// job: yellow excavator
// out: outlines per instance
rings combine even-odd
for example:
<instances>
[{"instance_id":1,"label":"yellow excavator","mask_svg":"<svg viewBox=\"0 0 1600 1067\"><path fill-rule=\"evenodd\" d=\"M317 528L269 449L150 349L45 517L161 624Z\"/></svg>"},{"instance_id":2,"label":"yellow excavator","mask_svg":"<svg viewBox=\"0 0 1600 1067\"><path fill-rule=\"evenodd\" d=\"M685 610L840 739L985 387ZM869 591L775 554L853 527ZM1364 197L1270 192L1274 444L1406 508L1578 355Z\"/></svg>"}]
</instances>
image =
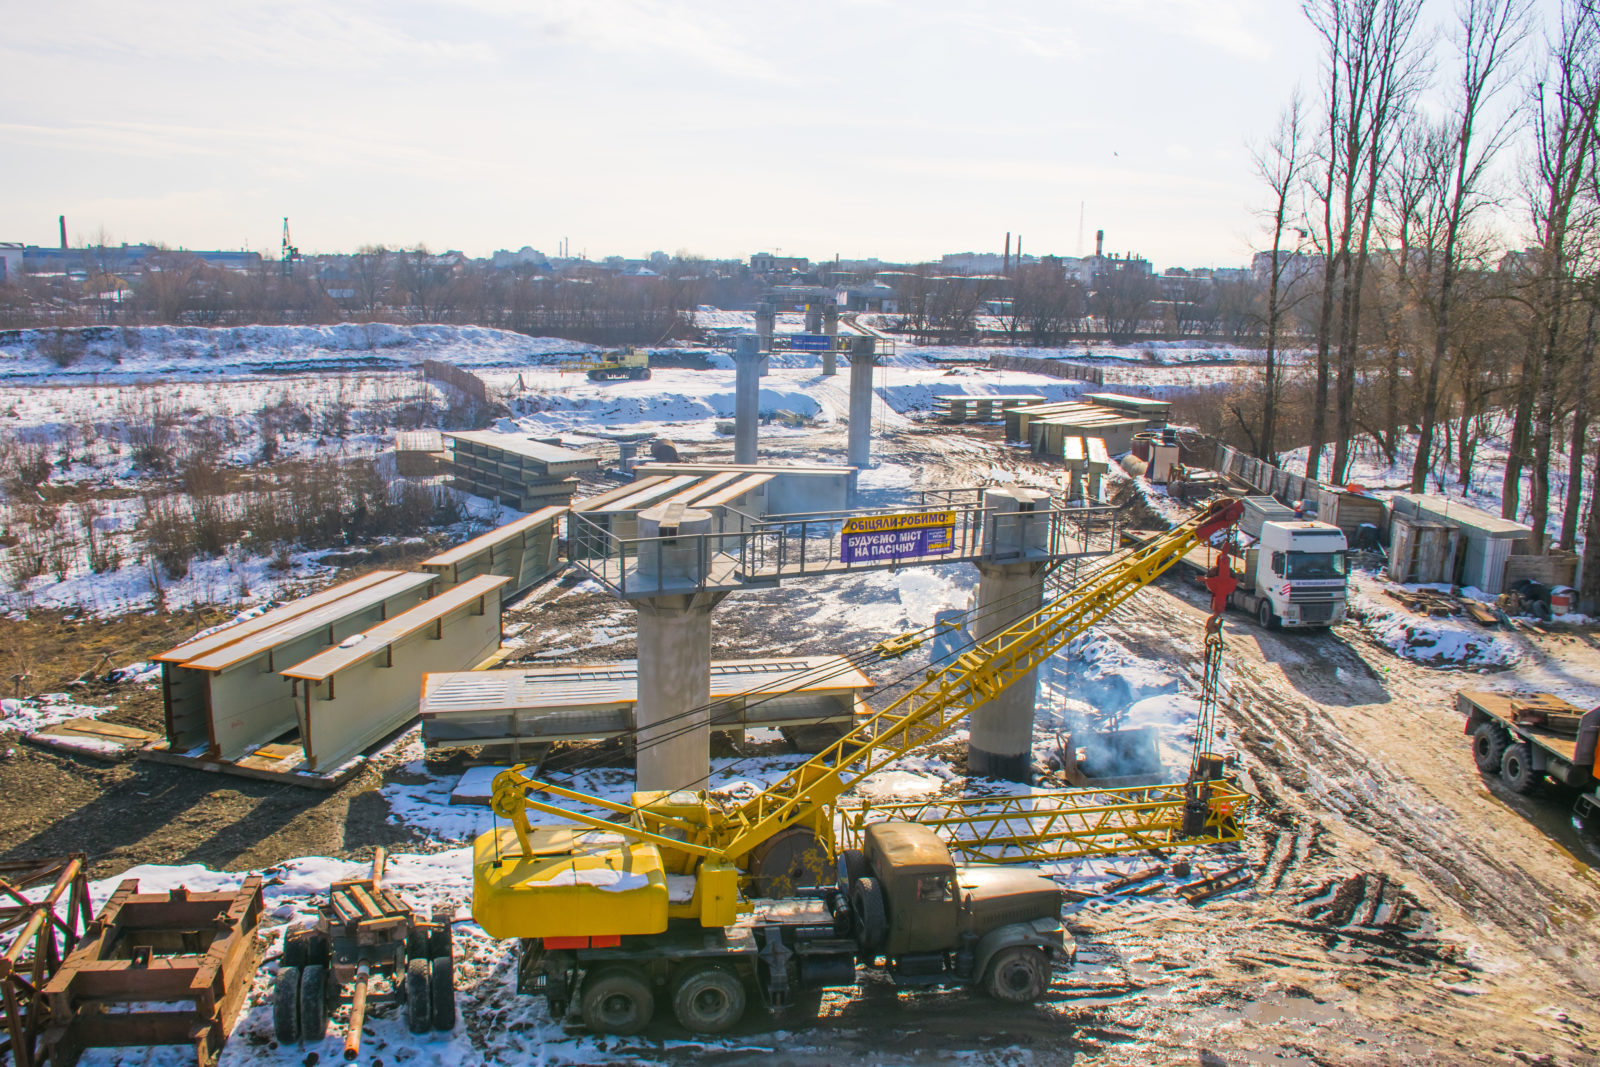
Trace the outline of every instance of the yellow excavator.
<instances>
[{"instance_id":1,"label":"yellow excavator","mask_svg":"<svg viewBox=\"0 0 1600 1067\"><path fill-rule=\"evenodd\" d=\"M600 1032L633 1033L650 1021L657 993L669 998L675 1015L690 1031L719 1032L735 1024L752 992L771 1006L785 1005L802 988L853 986L860 967L879 967L899 985L972 985L1011 1002L1038 999L1048 981L1050 957L1072 959L1072 949L1059 921L1059 894L1048 879L992 865L1241 840L1248 795L1220 776L1220 761L1201 755L1202 731L1189 781L1168 786L1078 790L941 802L938 819L872 821L871 809L841 806L840 800L858 781L943 735L1212 537L1235 525L1243 510L1238 500L1218 499L1197 517L1124 553L1036 612L963 652L777 783L743 802L723 802L704 791L638 792L627 805L531 779L520 765L496 776L492 808L506 822L475 841L473 916L492 937L522 939L518 990L544 995L558 1020L576 1003L587 1026ZM609 817L560 806L556 800L611 813ZM530 811L561 820L536 826ZM952 852L980 865L957 868Z\"/></svg>"}]
</instances>

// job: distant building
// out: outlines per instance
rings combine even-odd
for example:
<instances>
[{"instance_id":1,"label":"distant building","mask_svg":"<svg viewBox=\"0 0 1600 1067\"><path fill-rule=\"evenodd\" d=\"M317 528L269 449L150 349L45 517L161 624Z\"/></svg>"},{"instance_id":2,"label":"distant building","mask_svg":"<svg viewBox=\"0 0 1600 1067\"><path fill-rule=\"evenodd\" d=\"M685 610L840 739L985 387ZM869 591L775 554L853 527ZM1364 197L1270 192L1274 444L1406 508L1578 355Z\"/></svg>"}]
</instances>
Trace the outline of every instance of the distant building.
<instances>
[{"instance_id":1,"label":"distant building","mask_svg":"<svg viewBox=\"0 0 1600 1067\"><path fill-rule=\"evenodd\" d=\"M262 266L262 255L257 252L235 251L202 251L182 249L165 249L146 244L86 247L63 249L53 246L25 246L24 263L32 271L59 273L83 270L102 261L113 264L115 270L127 270L151 255L170 254L191 255L214 267L245 272L257 270Z\"/></svg>"},{"instance_id":2,"label":"distant building","mask_svg":"<svg viewBox=\"0 0 1600 1067\"><path fill-rule=\"evenodd\" d=\"M24 255L24 245L19 242L0 242L0 284L20 285L22 278Z\"/></svg>"},{"instance_id":3,"label":"distant building","mask_svg":"<svg viewBox=\"0 0 1600 1067\"><path fill-rule=\"evenodd\" d=\"M539 271L548 271L550 267L549 261L543 253L528 246L524 246L518 251L497 250L491 257L490 264L494 269L512 269L524 267Z\"/></svg>"},{"instance_id":4,"label":"distant building","mask_svg":"<svg viewBox=\"0 0 1600 1067\"><path fill-rule=\"evenodd\" d=\"M1323 260L1322 256L1298 252L1279 251L1280 284L1291 283L1322 269ZM1250 272L1259 284L1270 284L1272 267L1272 254L1268 252L1258 252L1253 257Z\"/></svg>"},{"instance_id":5,"label":"distant building","mask_svg":"<svg viewBox=\"0 0 1600 1067\"><path fill-rule=\"evenodd\" d=\"M809 269L809 260L804 257L782 257L767 253L757 253L750 256L750 268L752 272L759 274L786 273L794 272L803 273Z\"/></svg>"}]
</instances>

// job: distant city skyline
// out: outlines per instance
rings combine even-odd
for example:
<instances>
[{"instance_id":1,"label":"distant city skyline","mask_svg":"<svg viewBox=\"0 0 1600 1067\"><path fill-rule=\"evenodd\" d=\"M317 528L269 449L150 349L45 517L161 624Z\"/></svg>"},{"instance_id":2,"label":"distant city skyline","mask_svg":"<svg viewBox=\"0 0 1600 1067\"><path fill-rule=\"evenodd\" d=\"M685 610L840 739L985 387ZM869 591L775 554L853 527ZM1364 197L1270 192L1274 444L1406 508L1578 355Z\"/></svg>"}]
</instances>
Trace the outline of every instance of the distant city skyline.
<instances>
[{"instance_id":1,"label":"distant city skyline","mask_svg":"<svg viewBox=\"0 0 1600 1067\"><path fill-rule=\"evenodd\" d=\"M1247 265L1267 193L1253 176L1248 146L1264 139L1297 84L1314 97L1320 50L1297 5L1283 0L1086 0L1012 5L983 13L959 3L850 0L780 7L713 2L691 8L658 0L424 0L408 4L169 0L153 7L87 0L71 6L11 4L1 48L13 90L0 101L0 127L13 151L0 196L0 239L53 246L63 212L70 239L277 252L284 215L302 252L348 252L366 244L460 250L476 258L527 245L552 255L566 238L574 255L643 257L655 250L732 259L763 251L812 259L936 260L945 252L1000 252L1009 229L1027 254L1086 255L1103 228L1108 253L1138 252L1161 268Z\"/></svg>"}]
</instances>

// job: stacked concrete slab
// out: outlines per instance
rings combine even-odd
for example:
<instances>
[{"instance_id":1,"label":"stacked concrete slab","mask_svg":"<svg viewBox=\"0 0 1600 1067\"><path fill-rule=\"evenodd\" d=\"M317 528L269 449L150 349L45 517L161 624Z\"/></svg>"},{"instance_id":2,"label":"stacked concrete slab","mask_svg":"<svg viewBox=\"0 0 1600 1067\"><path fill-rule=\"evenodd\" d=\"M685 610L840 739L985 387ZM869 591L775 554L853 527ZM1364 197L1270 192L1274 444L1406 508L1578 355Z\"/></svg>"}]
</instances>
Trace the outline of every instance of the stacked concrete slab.
<instances>
[{"instance_id":1,"label":"stacked concrete slab","mask_svg":"<svg viewBox=\"0 0 1600 1067\"><path fill-rule=\"evenodd\" d=\"M523 436L485 431L461 431L443 434L450 449L453 486L464 491L498 501L522 511L533 511L546 506L564 506L569 503L578 484L577 475L599 471L599 460L587 454Z\"/></svg>"},{"instance_id":2,"label":"stacked concrete slab","mask_svg":"<svg viewBox=\"0 0 1600 1067\"><path fill-rule=\"evenodd\" d=\"M639 699L639 672L636 660L593 666L441 673L425 676L420 710L424 741L431 749L483 745L528 745L608 738L632 734L637 725L636 706ZM749 727L793 728L853 722L870 679L840 656L711 661L709 674L710 725L712 731L740 731Z\"/></svg>"}]
</instances>

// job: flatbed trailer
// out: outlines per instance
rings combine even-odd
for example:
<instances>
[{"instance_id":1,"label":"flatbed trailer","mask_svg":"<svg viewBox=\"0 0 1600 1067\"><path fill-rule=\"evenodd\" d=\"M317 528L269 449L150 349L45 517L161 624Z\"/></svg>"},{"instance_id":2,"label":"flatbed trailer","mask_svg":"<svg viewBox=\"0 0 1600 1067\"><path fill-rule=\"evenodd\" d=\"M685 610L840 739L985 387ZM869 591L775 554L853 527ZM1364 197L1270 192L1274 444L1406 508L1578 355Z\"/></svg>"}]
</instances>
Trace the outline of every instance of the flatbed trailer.
<instances>
[{"instance_id":1,"label":"flatbed trailer","mask_svg":"<svg viewBox=\"0 0 1600 1067\"><path fill-rule=\"evenodd\" d=\"M1474 760L1484 774L1498 773L1506 785L1517 793L1534 793L1547 778L1562 786L1583 790L1596 787L1596 742L1600 735L1600 707L1586 712L1551 694L1517 695L1483 692L1462 692L1457 695L1457 709L1464 715L1464 732L1472 739Z\"/></svg>"}]
</instances>

